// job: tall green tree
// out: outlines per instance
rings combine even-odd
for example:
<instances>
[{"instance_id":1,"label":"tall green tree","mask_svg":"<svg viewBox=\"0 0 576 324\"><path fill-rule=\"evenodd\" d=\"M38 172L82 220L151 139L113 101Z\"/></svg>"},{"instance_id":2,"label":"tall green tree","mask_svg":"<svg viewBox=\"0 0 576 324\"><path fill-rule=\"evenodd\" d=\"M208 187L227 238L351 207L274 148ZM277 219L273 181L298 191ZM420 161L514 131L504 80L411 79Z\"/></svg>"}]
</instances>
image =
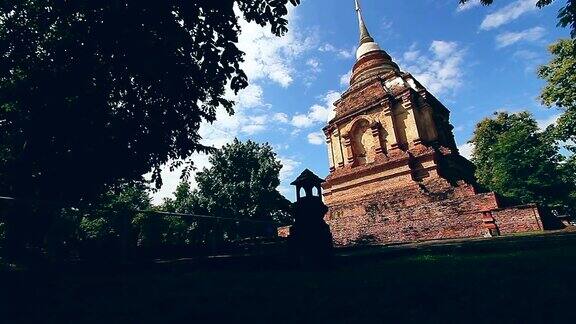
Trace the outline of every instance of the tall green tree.
<instances>
[{"instance_id":1,"label":"tall green tree","mask_svg":"<svg viewBox=\"0 0 576 324\"><path fill-rule=\"evenodd\" d=\"M151 199L147 187L136 181L135 183L126 183L118 185L110 189L95 201L82 209L77 210L76 214L80 214L80 221L78 231L78 235L81 242L96 248L102 248L109 247L120 244L120 239L131 240L131 224L132 220L140 215L139 211L148 211L151 207Z\"/></svg>"},{"instance_id":2,"label":"tall green tree","mask_svg":"<svg viewBox=\"0 0 576 324\"><path fill-rule=\"evenodd\" d=\"M476 176L480 184L510 200L521 203L539 203L547 206L570 205L575 204L570 195L575 192L574 181L576 176L568 171L562 163L564 159L561 154L554 138L546 132L540 132L536 121L528 112L512 114L502 112L491 118L486 118L477 124L472 141L475 147L472 160L476 166Z\"/></svg>"},{"instance_id":3,"label":"tall green tree","mask_svg":"<svg viewBox=\"0 0 576 324\"><path fill-rule=\"evenodd\" d=\"M269 27L278 37L288 31L285 17L290 2L296 6L298 0L183 0L163 1L141 0L2 0L0 4L0 189L3 194L21 197L74 201L96 197L110 185L141 179L142 175L151 171L157 184L161 183L160 166L171 160L186 160L194 152L205 152L210 149L200 144L198 130L201 123L214 121L217 107L224 107L232 114L233 102L224 97L227 87L236 92L247 86L247 78L240 66L244 55L237 47L240 18Z\"/></svg>"},{"instance_id":4,"label":"tall green tree","mask_svg":"<svg viewBox=\"0 0 576 324\"><path fill-rule=\"evenodd\" d=\"M206 214L205 210L200 206L197 191L192 190L188 181L184 180L177 187L174 193L175 198L166 198L160 206L155 207L159 213L150 213L137 216L134 220L134 224L138 231L138 245L148 247L171 246L201 248L206 246L207 242L206 233L207 227L202 225L202 220L194 217L175 215L167 215L162 212L182 214Z\"/></svg>"},{"instance_id":5,"label":"tall green tree","mask_svg":"<svg viewBox=\"0 0 576 324\"><path fill-rule=\"evenodd\" d=\"M573 38L576 38L576 0L566 0L566 5L561 8L558 13L558 26L571 28L571 34ZM555 0L538 0L535 5L539 8L541 8L551 4ZM495 0L479 0L484 5L491 5ZM473 0L459 0L460 4L464 4Z\"/></svg>"},{"instance_id":6,"label":"tall green tree","mask_svg":"<svg viewBox=\"0 0 576 324\"><path fill-rule=\"evenodd\" d=\"M212 154L209 159L211 167L205 168L195 176L198 187L198 202L210 215L247 221L269 221L284 222L289 221L290 202L280 194L277 189L280 184L279 175L282 165L270 145L266 144L259 144L252 141L242 142L236 139L232 143L226 145ZM240 236L252 236L254 228L266 229L271 225L246 222L239 222L237 226L231 226L229 230Z\"/></svg>"},{"instance_id":7,"label":"tall green tree","mask_svg":"<svg viewBox=\"0 0 576 324\"><path fill-rule=\"evenodd\" d=\"M541 94L542 103L550 107L556 107L562 110L562 114L558 120L555 129L555 134L558 139L562 141L576 141L576 46L574 40L565 39L551 45L550 50L552 57L551 61L547 64L539 68L538 75L547 82Z\"/></svg>"},{"instance_id":8,"label":"tall green tree","mask_svg":"<svg viewBox=\"0 0 576 324\"><path fill-rule=\"evenodd\" d=\"M177 213L194 214L206 214L209 212L201 205L201 198L197 189L192 189L190 183L186 180L182 180L178 185L174 193L174 198L166 198L160 208L165 211Z\"/></svg>"}]
</instances>

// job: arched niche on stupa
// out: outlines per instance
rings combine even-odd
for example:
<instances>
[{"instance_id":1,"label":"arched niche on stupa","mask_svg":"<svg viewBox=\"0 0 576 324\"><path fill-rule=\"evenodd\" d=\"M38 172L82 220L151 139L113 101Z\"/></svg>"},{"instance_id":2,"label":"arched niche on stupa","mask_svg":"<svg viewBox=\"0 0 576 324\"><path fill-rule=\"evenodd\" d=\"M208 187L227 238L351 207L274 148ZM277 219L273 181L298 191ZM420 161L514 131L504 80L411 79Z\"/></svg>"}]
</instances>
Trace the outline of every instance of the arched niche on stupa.
<instances>
[{"instance_id":1,"label":"arched niche on stupa","mask_svg":"<svg viewBox=\"0 0 576 324\"><path fill-rule=\"evenodd\" d=\"M353 123L351 129L350 133L352 141L352 145L356 164L361 165L373 162L375 159L374 142L374 138L370 126L370 122L364 118L360 118Z\"/></svg>"}]
</instances>

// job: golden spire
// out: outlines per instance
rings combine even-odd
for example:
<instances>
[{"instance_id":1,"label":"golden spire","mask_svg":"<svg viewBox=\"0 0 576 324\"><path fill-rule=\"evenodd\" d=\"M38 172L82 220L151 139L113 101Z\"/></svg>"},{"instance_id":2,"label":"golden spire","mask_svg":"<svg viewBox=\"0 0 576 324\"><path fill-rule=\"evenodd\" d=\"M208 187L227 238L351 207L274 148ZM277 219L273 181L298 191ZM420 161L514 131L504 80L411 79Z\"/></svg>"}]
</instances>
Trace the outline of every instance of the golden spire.
<instances>
[{"instance_id":1,"label":"golden spire","mask_svg":"<svg viewBox=\"0 0 576 324\"><path fill-rule=\"evenodd\" d=\"M367 28L363 18L361 8L358 0L355 0L355 9L357 13L359 22L360 32L360 45L367 43L374 42L374 40L371 36Z\"/></svg>"}]
</instances>

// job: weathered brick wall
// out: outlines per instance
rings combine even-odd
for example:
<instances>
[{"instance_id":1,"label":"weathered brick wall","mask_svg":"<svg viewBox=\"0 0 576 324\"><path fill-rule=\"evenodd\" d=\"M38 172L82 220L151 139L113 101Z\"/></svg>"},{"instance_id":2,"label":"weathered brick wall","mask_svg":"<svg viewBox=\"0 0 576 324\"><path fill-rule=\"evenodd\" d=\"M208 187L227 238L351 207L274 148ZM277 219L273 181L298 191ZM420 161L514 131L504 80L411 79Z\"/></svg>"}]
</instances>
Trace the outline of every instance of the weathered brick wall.
<instances>
[{"instance_id":1,"label":"weathered brick wall","mask_svg":"<svg viewBox=\"0 0 576 324\"><path fill-rule=\"evenodd\" d=\"M492 216L495 220L495 223L502 235L514 233L531 232L540 231L544 229L537 207L534 205L527 205L525 206L518 206L492 211Z\"/></svg>"},{"instance_id":2,"label":"weathered brick wall","mask_svg":"<svg viewBox=\"0 0 576 324\"><path fill-rule=\"evenodd\" d=\"M400 156L368 165L351 168L345 168L332 172L324 186L325 191L324 198L330 209L325 221L330 225L336 245L377 244L455 238L482 237L499 233L503 235L514 233L539 231L543 228L537 208L530 206L502 209L494 193L477 194L473 186L462 180L448 181L437 172L437 161L446 156L423 149L421 153L413 149L408 160ZM414 178L422 179L415 182Z\"/></svg>"},{"instance_id":3,"label":"weathered brick wall","mask_svg":"<svg viewBox=\"0 0 576 324\"><path fill-rule=\"evenodd\" d=\"M355 111L359 109L371 106L380 101L387 95L378 80L375 80L356 91L350 92L345 95L342 100L338 101L336 104L336 116L337 118Z\"/></svg>"},{"instance_id":4,"label":"weathered brick wall","mask_svg":"<svg viewBox=\"0 0 576 324\"><path fill-rule=\"evenodd\" d=\"M422 241L440 239L482 237L490 234L483 221L483 212L489 212L501 235L516 233L540 231L544 229L536 206L532 205L506 208L499 208L495 193L488 193L463 195L459 189L444 191L442 195L438 192L415 191L413 187L370 195L362 199L351 201L332 207L325 218L331 229L336 245L343 246L359 244L384 244L402 242Z\"/></svg>"},{"instance_id":5,"label":"weathered brick wall","mask_svg":"<svg viewBox=\"0 0 576 324\"><path fill-rule=\"evenodd\" d=\"M379 244L452 238L479 237L488 234L482 223L482 210L491 209L497 205L493 194L483 194L461 197L450 195L440 199L420 193L396 192L396 194L381 194L377 197L373 196L366 200L331 207L326 219L331 228L334 239L336 245L351 245L363 243ZM391 205L392 197L396 201ZM419 195L419 202L414 198Z\"/></svg>"},{"instance_id":6,"label":"weathered brick wall","mask_svg":"<svg viewBox=\"0 0 576 324\"><path fill-rule=\"evenodd\" d=\"M283 226L278 228L278 235L279 237L283 237L285 238L289 237L290 231L291 226Z\"/></svg>"}]
</instances>

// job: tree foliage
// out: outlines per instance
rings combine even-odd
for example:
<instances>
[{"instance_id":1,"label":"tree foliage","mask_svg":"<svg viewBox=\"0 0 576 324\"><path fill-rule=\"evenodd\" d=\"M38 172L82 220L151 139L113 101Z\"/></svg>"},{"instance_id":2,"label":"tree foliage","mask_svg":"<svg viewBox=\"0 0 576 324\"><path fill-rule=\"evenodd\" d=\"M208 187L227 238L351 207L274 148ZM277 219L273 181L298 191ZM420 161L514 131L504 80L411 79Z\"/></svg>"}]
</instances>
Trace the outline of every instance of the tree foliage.
<instances>
[{"instance_id":1,"label":"tree foliage","mask_svg":"<svg viewBox=\"0 0 576 324\"><path fill-rule=\"evenodd\" d=\"M163 203L161 207L162 210L175 213L196 214L201 214L205 215L209 212L202 206L200 199L201 200L198 190L193 190L189 182L185 180L179 183L174 193L174 199L170 198L166 198Z\"/></svg>"},{"instance_id":2,"label":"tree foliage","mask_svg":"<svg viewBox=\"0 0 576 324\"><path fill-rule=\"evenodd\" d=\"M80 214L79 233L79 240L83 242L91 242L96 245L101 246L107 246L111 244L118 244L121 235L125 235L129 228L131 219L139 215L138 211L145 211L151 209L151 200L147 188L143 185L139 183L126 183L117 186L109 190L96 201L92 203L85 209L79 210Z\"/></svg>"},{"instance_id":3,"label":"tree foliage","mask_svg":"<svg viewBox=\"0 0 576 324\"><path fill-rule=\"evenodd\" d=\"M133 223L138 230L138 246L151 247L163 245L164 246L192 246L198 248L206 245L206 239L202 234L203 228L200 227L198 219L188 217L167 215L152 213L139 215L134 219ZM176 199L166 198L162 204L155 208L162 212L185 214L192 214L201 213L202 210L198 207L197 196L191 190L189 183L183 180L178 186L174 194Z\"/></svg>"},{"instance_id":4,"label":"tree foliage","mask_svg":"<svg viewBox=\"0 0 576 324\"><path fill-rule=\"evenodd\" d=\"M576 38L576 0L566 0L566 5L559 10L557 18L558 18L558 27L571 27L571 34L573 38ZM538 8L541 8L551 4L555 0L539 0L535 3ZM481 4L486 5L491 5L495 0L480 0ZM460 4L464 4L472 0L459 0Z\"/></svg>"},{"instance_id":5,"label":"tree foliage","mask_svg":"<svg viewBox=\"0 0 576 324\"><path fill-rule=\"evenodd\" d=\"M527 112L513 114L499 113L493 118L484 119L477 125L471 141L475 146L472 160L477 167L476 173L479 183L513 201L523 203L539 203L547 206L570 205L575 204L570 195L575 193L575 175L570 173L563 163L563 158L555 141L548 132L540 132L534 118Z\"/></svg>"},{"instance_id":6,"label":"tree foliage","mask_svg":"<svg viewBox=\"0 0 576 324\"><path fill-rule=\"evenodd\" d=\"M3 247L6 236L6 226L4 222L0 222L0 250Z\"/></svg>"},{"instance_id":7,"label":"tree foliage","mask_svg":"<svg viewBox=\"0 0 576 324\"><path fill-rule=\"evenodd\" d=\"M130 221L139 215L138 211L148 210L151 206L148 188L139 182L121 184L109 189L107 192L88 204L76 207L52 208L48 205L43 205L36 211L28 215L17 215L33 223L35 229L40 229L38 234L43 236L40 245L53 257L64 258L72 254L80 253L84 257L119 257L123 242L128 243L132 236L133 229ZM21 236L23 232L29 232L29 225L24 225L12 230L17 230L16 235ZM42 231L42 225L36 222L35 217L42 219L49 219L47 228ZM33 241L28 240L28 244Z\"/></svg>"},{"instance_id":8,"label":"tree foliage","mask_svg":"<svg viewBox=\"0 0 576 324\"><path fill-rule=\"evenodd\" d=\"M0 185L4 194L74 201L98 196L107 186L139 179L152 170L157 184L161 183L160 166L171 160L180 161L190 157L193 152L205 152L210 149L200 144L198 130L201 123L214 121L217 107L224 107L232 114L233 102L225 97L226 87L236 92L247 85L246 75L240 67L244 54L236 47L240 30L237 15L263 26L269 25L275 35L286 33L288 3L297 4L298 0L185 0L163 1L139 0L81 0L71 1L49 0L5 0L0 3Z\"/></svg>"},{"instance_id":9,"label":"tree foliage","mask_svg":"<svg viewBox=\"0 0 576 324\"><path fill-rule=\"evenodd\" d=\"M212 153L209 159L211 166L196 174L197 189L192 189L189 183L185 180L180 183L174 193L174 198L165 199L160 209L167 212L202 215L206 215L210 218L183 218L187 225L186 244L197 246L219 245L235 239L250 238L275 234L275 223L286 223L291 221L290 208L291 204L276 190L280 183L279 174L282 166L269 144L259 144L251 141L241 142L236 139L231 143Z\"/></svg>"},{"instance_id":10,"label":"tree foliage","mask_svg":"<svg viewBox=\"0 0 576 324\"><path fill-rule=\"evenodd\" d=\"M210 157L211 167L203 170L196 175L200 203L211 215L230 218L257 220L273 220L289 209L289 202L278 192L277 188L280 184L279 175L282 165L271 147L267 144L260 144L250 141L243 143L236 139L232 143L226 145L221 149L216 151Z\"/></svg>"},{"instance_id":11,"label":"tree foliage","mask_svg":"<svg viewBox=\"0 0 576 324\"><path fill-rule=\"evenodd\" d=\"M538 73L541 78L547 81L546 85L542 91L541 96L542 101L545 105L558 107L564 111L558 120L555 133L558 139L563 141L576 140L576 50L575 41L566 39L550 45L550 51L553 56L549 63L540 67Z\"/></svg>"}]
</instances>

